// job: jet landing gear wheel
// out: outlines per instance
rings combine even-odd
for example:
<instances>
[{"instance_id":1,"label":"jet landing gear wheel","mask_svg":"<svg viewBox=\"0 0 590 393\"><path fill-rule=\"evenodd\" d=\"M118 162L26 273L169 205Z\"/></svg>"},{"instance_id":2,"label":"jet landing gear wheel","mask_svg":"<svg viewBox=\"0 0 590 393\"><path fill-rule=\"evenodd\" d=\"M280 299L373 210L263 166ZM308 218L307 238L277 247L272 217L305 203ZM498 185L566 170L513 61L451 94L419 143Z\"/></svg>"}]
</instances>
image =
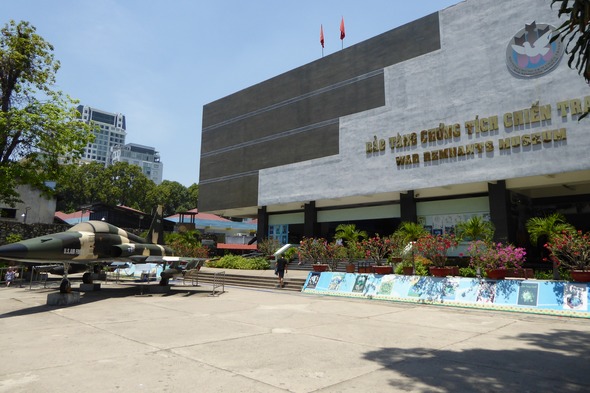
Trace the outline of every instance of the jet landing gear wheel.
<instances>
[{"instance_id":1,"label":"jet landing gear wheel","mask_svg":"<svg viewBox=\"0 0 590 393\"><path fill-rule=\"evenodd\" d=\"M169 275L162 272L161 275L161 279L159 283L159 285L163 286L167 286L171 277Z\"/></svg>"},{"instance_id":2,"label":"jet landing gear wheel","mask_svg":"<svg viewBox=\"0 0 590 393\"><path fill-rule=\"evenodd\" d=\"M93 282L92 273L88 272L87 272L83 274L82 279L83 283L86 284L92 284Z\"/></svg>"},{"instance_id":3,"label":"jet landing gear wheel","mask_svg":"<svg viewBox=\"0 0 590 393\"><path fill-rule=\"evenodd\" d=\"M63 278L60 284L60 293L70 293L71 291L71 285L69 279L65 278Z\"/></svg>"}]
</instances>

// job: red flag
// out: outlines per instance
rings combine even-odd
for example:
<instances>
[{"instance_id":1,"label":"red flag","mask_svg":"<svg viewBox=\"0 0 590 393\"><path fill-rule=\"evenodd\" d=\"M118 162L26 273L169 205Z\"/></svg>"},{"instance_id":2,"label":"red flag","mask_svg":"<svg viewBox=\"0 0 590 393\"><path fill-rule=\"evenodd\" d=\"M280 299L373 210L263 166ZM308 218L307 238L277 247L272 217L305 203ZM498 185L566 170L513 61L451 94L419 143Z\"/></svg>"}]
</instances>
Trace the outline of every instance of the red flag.
<instances>
[{"instance_id":1,"label":"red flag","mask_svg":"<svg viewBox=\"0 0 590 393\"><path fill-rule=\"evenodd\" d=\"M322 47L323 49L324 47L324 38L323 27L321 24L320 33L320 43Z\"/></svg>"},{"instance_id":2,"label":"red flag","mask_svg":"<svg viewBox=\"0 0 590 393\"><path fill-rule=\"evenodd\" d=\"M345 28L344 21L343 16L340 25L340 38L342 41L345 37Z\"/></svg>"}]
</instances>

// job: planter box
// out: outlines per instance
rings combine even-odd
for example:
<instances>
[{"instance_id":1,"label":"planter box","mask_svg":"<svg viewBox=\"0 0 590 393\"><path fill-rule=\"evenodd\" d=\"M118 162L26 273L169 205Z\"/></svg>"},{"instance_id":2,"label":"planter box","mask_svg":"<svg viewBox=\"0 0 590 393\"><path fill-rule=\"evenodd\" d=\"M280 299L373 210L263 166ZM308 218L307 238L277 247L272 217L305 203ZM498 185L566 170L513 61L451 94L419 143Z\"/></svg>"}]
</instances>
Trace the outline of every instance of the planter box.
<instances>
[{"instance_id":1,"label":"planter box","mask_svg":"<svg viewBox=\"0 0 590 393\"><path fill-rule=\"evenodd\" d=\"M372 267L366 262L359 262L358 267L358 273L373 273Z\"/></svg>"},{"instance_id":2,"label":"planter box","mask_svg":"<svg viewBox=\"0 0 590 393\"><path fill-rule=\"evenodd\" d=\"M506 278L507 274L507 269L493 269L489 270L486 270L487 277L490 279L502 279Z\"/></svg>"},{"instance_id":3,"label":"planter box","mask_svg":"<svg viewBox=\"0 0 590 393\"><path fill-rule=\"evenodd\" d=\"M411 266L403 266L402 269L403 275L413 275L413 267Z\"/></svg>"},{"instance_id":4,"label":"planter box","mask_svg":"<svg viewBox=\"0 0 590 393\"><path fill-rule=\"evenodd\" d=\"M429 269L431 275L437 277L443 277L452 276L454 271L454 267L434 267L430 266Z\"/></svg>"},{"instance_id":5,"label":"planter box","mask_svg":"<svg viewBox=\"0 0 590 393\"><path fill-rule=\"evenodd\" d=\"M374 265L373 267L372 265L373 272L376 274L384 275L387 274L393 274L393 267L391 266L380 266Z\"/></svg>"},{"instance_id":6,"label":"planter box","mask_svg":"<svg viewBox=\"0 0 590 393\"><path fill-rule=\"evenodd\" d=\"M315 264L311 266L313 267L313 271L318 272L324 272L329 270L329 266L326 264Z\"/></svg>"},{"instance_id":7,"label":"planter box","mask_svg":"<svg viewBox=\"0 0 590 393\"><path fill-rule=\"evenodd\" d=\"M571 271L572 280L576 282L590 282L590 271L574 270Z\"/></svg>"},{"instance_id":8,"label":"planter box","mask_svg":"<svg viewBox=\"0 0 590 393\"><path fill-rule=\"evenodd\" d=\"M523 268L519 269L506 269L506 277L523 278L534 278L534 273L533 269L527 268Z\"/></svg>"}]
</instances>

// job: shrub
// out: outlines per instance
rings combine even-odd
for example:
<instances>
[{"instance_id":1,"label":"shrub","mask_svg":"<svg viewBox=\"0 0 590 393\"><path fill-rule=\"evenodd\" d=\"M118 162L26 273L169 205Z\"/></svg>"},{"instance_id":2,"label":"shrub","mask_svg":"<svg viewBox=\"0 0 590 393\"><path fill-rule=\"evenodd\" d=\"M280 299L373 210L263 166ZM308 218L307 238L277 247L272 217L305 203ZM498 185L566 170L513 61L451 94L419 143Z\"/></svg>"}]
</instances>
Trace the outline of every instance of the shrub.
<instances>
[{"instance_id":1,"label":"shrub","mask_svg":"<svg viewBox=\"0 0 590 393\"><path fill-rule=\"evenodd\" d=\"M270 263L267 258L261 257L249 258L245 258L241 256L235 255L227 255L217 260L211 261L208 264L209 267L231 269L254 270L265 270L270 268Z\"/></svg>"},{"instance_id":2,"label":"shrub","mask_svg":"<svg viewBox=\"0 0 590 393\"><path fill-rule=\"evenodd\" d=\"M475 269L472 267L461 267L463 268L459 268L459 272L460 276L465 277L476 277L477 275L476 269Z\"/></svg>"},{"instance_id":3,"label":"shrub","mask_svg":"<svg viewBox=\"0 0 590 393\"><path fill-rule=\"evenodd\" d=\"M14 243L24 240L20 234L14 233L12 233L6 236L6 242L7 244Z\"/></svg>"}]
</instances>

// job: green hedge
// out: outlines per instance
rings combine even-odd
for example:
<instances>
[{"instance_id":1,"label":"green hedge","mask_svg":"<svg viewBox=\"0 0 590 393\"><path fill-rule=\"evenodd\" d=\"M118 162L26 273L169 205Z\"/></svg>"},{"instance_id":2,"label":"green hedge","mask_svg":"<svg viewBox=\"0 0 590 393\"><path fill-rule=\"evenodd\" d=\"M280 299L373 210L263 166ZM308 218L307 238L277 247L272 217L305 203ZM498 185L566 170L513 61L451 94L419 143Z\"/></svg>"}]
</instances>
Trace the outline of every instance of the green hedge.
<instances>
[{"instance_id":1,"label":"green hedge","mask_svg":"<svg viewBox=\"0 0 590 393\"><path fill-rule=\"evenodd\" d=\"M227 255L217 260L210 261L206 266L217 268L233 269L252 270L263 270L270 269L270 263L267 259L263 257L251 258L245 258L241 256L233 255Z\"/></svg>"}]
</instances>

